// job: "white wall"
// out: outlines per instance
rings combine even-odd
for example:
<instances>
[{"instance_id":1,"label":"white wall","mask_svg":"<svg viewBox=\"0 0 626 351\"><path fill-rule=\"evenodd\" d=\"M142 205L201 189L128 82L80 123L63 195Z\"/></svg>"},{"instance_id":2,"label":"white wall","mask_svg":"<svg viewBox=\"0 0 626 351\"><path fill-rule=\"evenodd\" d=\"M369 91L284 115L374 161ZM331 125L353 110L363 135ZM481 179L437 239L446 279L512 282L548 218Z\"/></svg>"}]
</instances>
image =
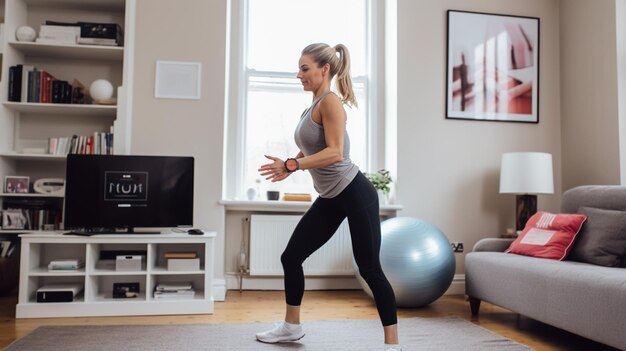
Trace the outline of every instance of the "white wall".
<instances>
[{"instance_id":1,"label":"white wall","mask_svg":"<svg viewBox=\"0 0 626 351\"><path fill-rule=\"evenodd\" d=\"M224 210L218 204L222 191L222 158L224 134L224 112L227 9L225 0L200 1L138 0L137 5L134 71L135 75L131 146L131 153L155 155L183 155L195 157L194 226L217 231L215 267L215 276L218 280L223 279L224 265L223 255L224 247ZM157 60L202 62L201 100L154 99L155 68Z\"/></svg>"},{"instance_id":2,"label":"white wall","mask_svg":"<svg viewBox=\"0 0 626 351\"><path fill-rule=\"evenodd\" d=\"M439 227L451 241L464 242L467 253L480 238L498 236L514 226L514 195L499 195L499 170L501 153L513 151L539 151L551 153L554 158L555 192L560 194L560 153L559 56L558 0L500 0L467 2L463 0L427 1L398 0L398 109L398 172L397 199L406 208L400 214L421 218ZM540 75L539 124L451 120L445 118L446 12L449 9L540 17ZM559 207L560 196L556 195L539 195L538 209L556 211ZM464 271L464 255L457 255L457 274Z\"/></svg>"},{"instance_id":3,"label":"white wall","mask_svg":"<svg viewBox=\"0 0 626 351\"><path fill-rule=\"evenodd\" d=\"M618 101L618 82L616 38L616 0L589 1L585 0L568 0L560 2L561 59L561 87L563 182L564 189L585 184L620 184Z\"/></svg>"}]
</instances>

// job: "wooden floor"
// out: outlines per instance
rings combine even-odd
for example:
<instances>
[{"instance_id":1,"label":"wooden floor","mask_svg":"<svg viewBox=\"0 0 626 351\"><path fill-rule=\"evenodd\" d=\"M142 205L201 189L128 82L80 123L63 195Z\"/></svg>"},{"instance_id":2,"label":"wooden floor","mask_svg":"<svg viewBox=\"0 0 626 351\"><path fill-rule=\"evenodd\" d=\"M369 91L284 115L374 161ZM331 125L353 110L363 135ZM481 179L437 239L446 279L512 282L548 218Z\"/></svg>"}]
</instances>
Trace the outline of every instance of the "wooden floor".
<instances>
[{"instance_id":1,"label":"wooden floor","mask_svg":"<svg viewBox=\"0 0 626 351\"><path fill-rule=\"evenodd\" d=\"M25 335L39 326L48 325L97 325L225 323L269 322L278 321L283 318L283 292L279 291L229 291L225 302L215 302L215 314L209 315L114 317L56 318L36 319L14 319L17 296L0 297L0 350L4 348L16 339ZM538 350L615 350L608 347L532 320L487 303L482 303L479 317L473 319L469 311L469 305L464 296L450 296L446 295L427 307L416 309L399 309L398 314L399 318L415 317L457 316L470 321L495 333L509 338ZM338 319L378 319L377 313L370 298L361 291L306 291L302 309L302 319L304 323L311 320Z\"/></svg>"}]
</instances>

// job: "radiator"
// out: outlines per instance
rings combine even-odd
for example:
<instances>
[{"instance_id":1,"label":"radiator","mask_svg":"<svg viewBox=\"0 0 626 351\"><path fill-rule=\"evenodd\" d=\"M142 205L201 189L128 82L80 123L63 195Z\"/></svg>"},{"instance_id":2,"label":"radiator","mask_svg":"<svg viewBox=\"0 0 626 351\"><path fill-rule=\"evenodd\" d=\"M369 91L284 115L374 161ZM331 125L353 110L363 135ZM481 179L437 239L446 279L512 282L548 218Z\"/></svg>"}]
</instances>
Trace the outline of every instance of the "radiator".
<instances>
[{"instance_id":1,"label":"radiator","mask_svg":"<svg viewBox=\"0 0 626 351\"><path fill-rule=\"evenodd\" d=\"M250 275L255 276L263 275L268 276L282 275L283 271L280 256L284 250L293 231L301 216L295 215L251 215L250 226L250 262ZM321 248L313 254L304 262L303 267L305 275L313 276L320 275L354 275L352 264L352 251L349 230L347 220L344 220L333 237Z\"/></svg>"}]
</instances>

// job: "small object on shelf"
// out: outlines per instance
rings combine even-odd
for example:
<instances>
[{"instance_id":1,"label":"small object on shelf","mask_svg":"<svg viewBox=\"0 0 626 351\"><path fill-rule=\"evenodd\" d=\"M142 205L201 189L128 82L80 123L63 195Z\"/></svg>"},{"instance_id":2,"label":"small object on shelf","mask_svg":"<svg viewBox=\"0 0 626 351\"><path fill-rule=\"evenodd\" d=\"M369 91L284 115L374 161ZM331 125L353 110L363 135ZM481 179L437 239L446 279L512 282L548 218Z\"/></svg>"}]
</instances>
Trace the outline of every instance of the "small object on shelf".
<instances>
[{"instance_id":1,"label":"small object on shelf","mask_svg":"<svg viewBox=\"0 0 626 351\"><path fill-rule=\"evenodd\" d=\"M248 189L247 190L246 195L249 201L250 200L254 200L256 197L257 193L255 188L250 188Z\"/></svg>"},{"instance_id":2,"label":"small object on shelf","mask_svg":"<svg viewBox=\"0 0 626 351\"><path fill-rule=\"evenodd\" d=\"M159 283L154 292L154 299L170 299L174 300L179 299L189 299L195 297L195 291L193 287L192 283L173 283L163 284Z\"/></svg>"},{"instance_id":3,"label":"small object on shelf","mask_svg":"<svg viewBox=\"0 0 626 351\"><path fill-rule=\"evenodd\" d=\"M98 79L92 82L89 88L89 92L91 97L94 101L94 103L99 103L97 102L103 100L105 101L111 99L113 96L114 91L113 86L108 80L104 79Z\"/></svg>"},{"instance_id":4,"label":"small object on shelf","mask_svg":"<svg viewBox=\"0 0 626 351\"><path fill-rule=\"evenodd\" d=\"M48 270L53 271L74 271L84 267L84 261L77 259L70 259L66 260L55 260L51 261L48 265Z\"/></svg>"},{"instance_id":5,"label":"small object on shelf","mask_svg":"<svg viewBox=\"0 0 626 351\"><path fill-rule=\"evenodd\" d=\"M166 259L175 258L197 258L198 256L196 252L166 252L164 256Z\"/></svg>"},{"instance_id":6,"label":"small object on shelf","mask_svg":"<svg viewBox=\"0 0 626 351\"><path fill-rule=\"evenodd\" d=\"M37 289L36 296L38 304L39 303L66 302L73 302L75 297L83 291L83 285L78 283L71 283L67 284L55 284L45 285Z\"/></svg>"},{"instance_id":7,"label":"small object on shelf","mask_svg":"<svg viewBox=\"0 0 626 351\"><path fill-rule=\"evenodd\" d=\"M71 96L71 103L74 104L85 104L85 87L79 80L75 79L72 82L71 87L72 91Z\"/></svg>"},{"instance_id":8,"label":"small object on shelf","mask_svg":"<svg viewBox=\"0 0 626 351\"><path fill-rule=\"evenodd\" d=\"M116 257L116 271L142 271L142 264L145 256L135 255L120 255Z\"/></svg>"},{"instance_id":9,"label":"small object on shelf","mask_svg":"<svg viewBox=\"0 0 626 351\"><path fill-rule=\"evenodd\" d=\"M6 209L2 211L2 229L26 229L27 219L24 213L21 209Z\"/></svg>"},{"instance_id":10,"label":"small object on shelf","mask_svg":"<svg viewBox=\"0 0 626 351\"><path fill-rule=\"evenodd\" d=\"M196 271L200 269L200 259L198 258L193 259L187 258L187 259L184 258L180 259L167 259L167 267L168 271Z\"/></svg>"},{"instance_id":11,"label":"small object on shelf","mask_svg":"<svg viewBox=\"0 0 626 351\"><path fill-rule=\"evenodd\" d=\"M65 183L64 179L58 178L43 178L35 181L33 186L33 190L37 193L53 195L63 195L65 190Z\"/></svg>"},{"instance_id":12,"label":"small object on shelf","mask_svg":"<svg viewBox=\"0 0 626 351\"><path fill-rule=\"evenodd\" d=\"M112 298L135 298L139 296L140 288L140 284L137 282L127 282L123 283L113 283L113 289Z\"/></svg>"},{"instance_id":13,"label":"small object on shelf","mask_svg":"<svg viewBox=\"0 0 626 351\"><path fill-rule=\"evenodd\" d=\"M279 200L280 194L280 192L278 191L267 191L267 199L271 201L274 201Z\"/></svg>"},{"instance_id":14,"label":"small object on shelf","mask_svg":"<svg viewBox=\"0 0 626 351\"><path fill-rule=\"evenodd\" d=\"M37 37L36 42L40 43L51 44L56 44L75 45L80 34L80 27L75 25L71 26L69 25L65 26L61 25L41 25L38 38Z\"/></svg>"},{"instance_id":15,"label":"small object on shelf","mask_svg":"<svg viewBox=\"0 0 626 351\"><path fill-rule=\"evenodd\" d=\"M284 197L283 198L284 201L308 201L308 202L312 201L312 197L310 194L300 193L285 193Z\"/></svg>"},{"instance_id":16,"label":"small object on shelf","mask_svg":"<svg viewBox=\"0 0 626 351\"><path fill-rule=\"evenodd\" d=\"M16 38L18 41L25 42L34 42L37 36L36 30L32 28L32 27L24 25L17 28L16 33Z\"/></svg>"},{"instance_id":17,"label":"small object on shelf","mask_svg":"<svg viewBox=\"0 0 626 351\"><path fill-rule=\"evenodd\" d=\"M4 189L5 193L29 193L29 184L30 178L27 176L5 176L5 185Z\"/></svg>"},{"instance_id":18,"label":"small object on shelf","mask_svg":"<svg viewBox=\"0 0 626 351\"><path fill-rule=\"evenodd\" d=\"M123 45L123 32L121 26L115 23L106 23L84 22L78 22L81 29L79 43L83 40L87 43L98 44L112 45L111 42L115 45Z\"/></svg>"}]
</instances>

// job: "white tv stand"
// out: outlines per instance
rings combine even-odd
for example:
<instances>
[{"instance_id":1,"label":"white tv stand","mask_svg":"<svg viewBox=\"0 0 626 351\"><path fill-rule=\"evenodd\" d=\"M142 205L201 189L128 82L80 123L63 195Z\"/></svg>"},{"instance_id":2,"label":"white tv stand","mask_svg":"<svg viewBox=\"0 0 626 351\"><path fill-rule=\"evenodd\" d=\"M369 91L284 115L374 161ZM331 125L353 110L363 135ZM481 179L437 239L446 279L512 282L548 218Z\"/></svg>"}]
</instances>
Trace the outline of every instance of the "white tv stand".
<instances>
[{"instance_id":1,"label":"white tv stand","mask_svg":"<svg viewBox=\"0 0 626 351\"><path fill-rule=\"evenodd\" d=\"M207 232L203 235L189 235L185 233L172 233L151 235L113 234L86 236L63 235L60 233L34 232L21 235L21 250L19 296L16 312L16 318L70 317L79 316L161 315L168 314L204 314L213 313L212 282L215 232ZM146 251L146 265L137 271L116 271L114 267L103 265L104 261L100 261L100 253L106 250L137 250ZM81 283L84 287L83 292L73 302L59 303L36 303L36 290L45 284ZM158 283L178 283L181 282L192 282L196 293L194 298L182 300L154 300L153 293ZM196 251L200 259L201 265L199 270L187 271L168 271L164 253L174 251ZM138 297L121 299L112 297L112 285L117 282L140 282L140 293ZM58 272L48 271L47 265L53 259L84 259L85 267L76 271Z\"/></svg>"}]
</instances>

